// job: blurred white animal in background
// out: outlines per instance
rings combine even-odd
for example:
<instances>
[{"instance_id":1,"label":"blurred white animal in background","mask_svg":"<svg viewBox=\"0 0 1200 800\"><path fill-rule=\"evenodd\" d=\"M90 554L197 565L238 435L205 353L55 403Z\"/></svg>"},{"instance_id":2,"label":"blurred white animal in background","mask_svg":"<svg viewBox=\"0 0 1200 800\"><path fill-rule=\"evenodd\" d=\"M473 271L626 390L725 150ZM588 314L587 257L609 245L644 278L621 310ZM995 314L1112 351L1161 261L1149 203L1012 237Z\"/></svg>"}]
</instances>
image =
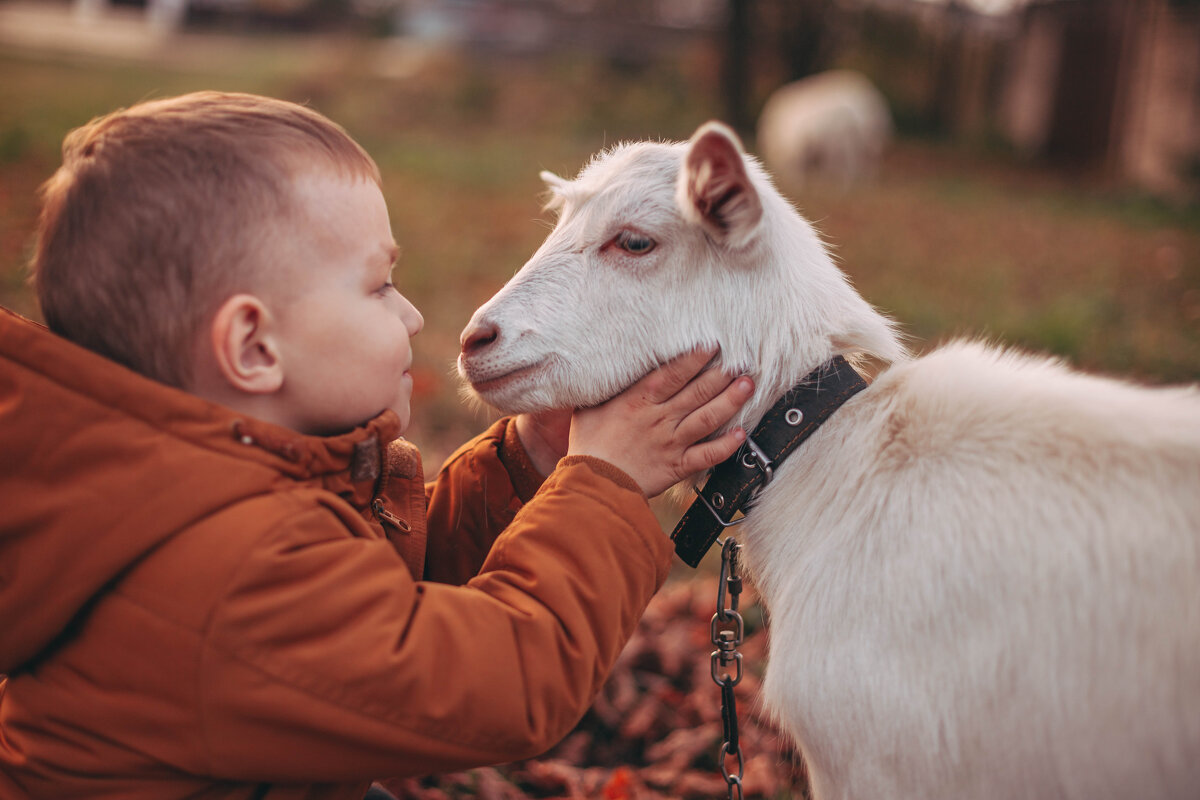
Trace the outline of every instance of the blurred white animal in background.
<instances>
[{"instance_id":1,"label":"blurred white animal in background","mask_svg":"<svg viewBox=\"0 0 1200 800\"><path fill-rule=\"evenodd\" d=\"M874 177L883 154L892 137L893 125L887 101L879 90L862 74L847 70L832 70L784 85L770 95L760 115L757 127L757 149L763 160L785 189L797 190L815 178L825 178L842 188Z\"/></svg>"},{"instance_id":2,"label":"blurred white animal in background","mask_svg":"<svg viewBox=\"0 0 1200 800\"><path fill-rule=\"evenodd\" d=\"M747 566L769 611L769 659L763 699L803 753L817 800L1147 800L1200 798L1200 392L1195 388L1148 388L1075 372L1056 361L968 342L951 344L920 358L908 358L892 326L853 289L815 234L725 126L708 125L686 143L633 143L600 154L572 182L544 172L560 215L555 229L519 273L474 315L463 335L460 371L486 403L512 412L593 405L610 397L658 365L699 345L720 345L719 363L755 379L755 394L736 421L751 431L779 396L836 356L870 355L890 364L775 470L740 529Z\"/></svg>"}]
</instances>

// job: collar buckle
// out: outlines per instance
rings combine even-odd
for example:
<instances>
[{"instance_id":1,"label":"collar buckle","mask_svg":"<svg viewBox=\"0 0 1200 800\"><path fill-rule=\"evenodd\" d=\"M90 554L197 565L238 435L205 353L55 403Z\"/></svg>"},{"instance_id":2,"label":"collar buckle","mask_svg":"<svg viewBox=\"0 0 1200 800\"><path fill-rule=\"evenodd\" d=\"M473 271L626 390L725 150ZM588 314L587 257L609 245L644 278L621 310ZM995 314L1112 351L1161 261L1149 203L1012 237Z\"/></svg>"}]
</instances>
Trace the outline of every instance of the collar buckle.
<instances>
[{"instance_id":1,"label":"collar buckle","mask_svg":"<svg viewBox=\"0 0 1200 800\"><path fill-rule=\"evenodd\" d=\"M774 473L774 463L751 436L747 435L745 446L748 450L742 455L741 464L748 469L756 468L763 473L764 479L762 484L756 489L755 494L772 481Z\"/></svg>"}]
</instances>

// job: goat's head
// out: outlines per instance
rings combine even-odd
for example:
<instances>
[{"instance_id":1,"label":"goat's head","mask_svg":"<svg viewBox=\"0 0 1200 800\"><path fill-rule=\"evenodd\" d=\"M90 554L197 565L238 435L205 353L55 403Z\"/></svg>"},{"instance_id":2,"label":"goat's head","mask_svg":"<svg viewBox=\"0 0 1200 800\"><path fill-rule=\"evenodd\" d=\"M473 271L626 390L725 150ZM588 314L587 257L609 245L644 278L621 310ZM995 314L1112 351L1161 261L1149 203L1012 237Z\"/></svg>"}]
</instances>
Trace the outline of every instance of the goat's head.
<instances>
[{"instance_id":1,"label":"goat's head","mask_svg":"<svg viewBox=\"0 0 1200 800\"><path fill-rule=\"evenodd\" d=\"M735 134L719 123L707 123L686 143L638 143L621 145L596 157L573 182L543 172L560 218L546 241L504 288L476 312L462 335L458 370L484 402L507 412L590 406L606 400L664 361L700 345L720 345L720 363L756 379L756 397L745 407L739 423L753 422L775 398L818 364L836 354L869 353L889 361L903 352L889 324L855 293L829 257L815 232L774 188L756 161L746 156Z\"/></svg>"}]
</instances>

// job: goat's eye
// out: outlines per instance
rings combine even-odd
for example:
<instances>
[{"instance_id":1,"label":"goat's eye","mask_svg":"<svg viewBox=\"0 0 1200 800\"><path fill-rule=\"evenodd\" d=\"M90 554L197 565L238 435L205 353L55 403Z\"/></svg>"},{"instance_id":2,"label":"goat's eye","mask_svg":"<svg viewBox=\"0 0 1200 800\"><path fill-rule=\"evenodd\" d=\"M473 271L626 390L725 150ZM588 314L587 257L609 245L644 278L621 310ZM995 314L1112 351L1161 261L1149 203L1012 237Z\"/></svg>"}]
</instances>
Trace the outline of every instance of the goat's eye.
<instances>
[{"instance_id":1,"label":"goat's eye","mask_svg":"<svg viewBox=\"0 0 1200 800\"><path fill-rule=\"evenodd\" d=\"M628 230L622 230L617 236L614 241L617 246L633 255L642 255L647 253L654 249L656 242L649 237L643 234Z\"/></svg>"}]
</instances>

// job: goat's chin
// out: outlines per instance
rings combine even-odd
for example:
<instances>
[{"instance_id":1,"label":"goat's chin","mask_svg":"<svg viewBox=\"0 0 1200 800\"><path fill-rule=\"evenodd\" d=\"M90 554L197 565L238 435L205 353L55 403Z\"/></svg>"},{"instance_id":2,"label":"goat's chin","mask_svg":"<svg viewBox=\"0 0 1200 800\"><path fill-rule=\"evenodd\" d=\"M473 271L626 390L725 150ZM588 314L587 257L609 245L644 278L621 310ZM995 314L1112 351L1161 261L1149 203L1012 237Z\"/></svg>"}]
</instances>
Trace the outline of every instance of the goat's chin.
<instances>
[{"instance_id":1,"label":"goat's chin","mask_svg":"<svg viewBox=\"0 0 1200 800\"><path fill-rule=\"evenodd\" d=\"M564 408L575 408L584 405L550 391L551 381L539 380L533 376L522 376L479 382L465 381L462 390L465 397L471 401L491 407L504 414L536 413Z\"/></svg>"},{"instance_id":2,"label":"goat's chin","mask_svg":"<svg viewBox=\"0 0 1200 800\"><path fill-rule=\"evenodd\" d=\"M547 398L545 388L550 382L546 379L547 361L542 361L510 369L481 368L459 357L459 373L464 385L463 392L465 397L492 407L503 413L523 413L540 411L553 407L552 398Z\"/></svg>"},{"instance_id":3,"label":"goat's chin","mask_svg":"<svg viewBox=\"0 0 1200 800\"><path fill-rule=\"evenodd\" d=\"M492 391L482 392L467 383L462 389L463 396L472 404L489 407L505 415L528 413L535 413L550 410L553 406L539 402L534 398L517 393Z\"/></svg>"},{"instance_id":4,"label":"goat's chin","mask_svg":"<svg viewBox=\"0 0 1200 800\"><path fill-rule=\"evenodd\" d=\"M624 381L609 379L580 381L565 365L562 357L550 356L537 362L513 369L480 369L459 359L459 372L464 382L464 393L467 398L475 400L506 414L531 413L567 408L587 408L602 404L633 383L634 379Z\"/></svg>"}]
</instances>

